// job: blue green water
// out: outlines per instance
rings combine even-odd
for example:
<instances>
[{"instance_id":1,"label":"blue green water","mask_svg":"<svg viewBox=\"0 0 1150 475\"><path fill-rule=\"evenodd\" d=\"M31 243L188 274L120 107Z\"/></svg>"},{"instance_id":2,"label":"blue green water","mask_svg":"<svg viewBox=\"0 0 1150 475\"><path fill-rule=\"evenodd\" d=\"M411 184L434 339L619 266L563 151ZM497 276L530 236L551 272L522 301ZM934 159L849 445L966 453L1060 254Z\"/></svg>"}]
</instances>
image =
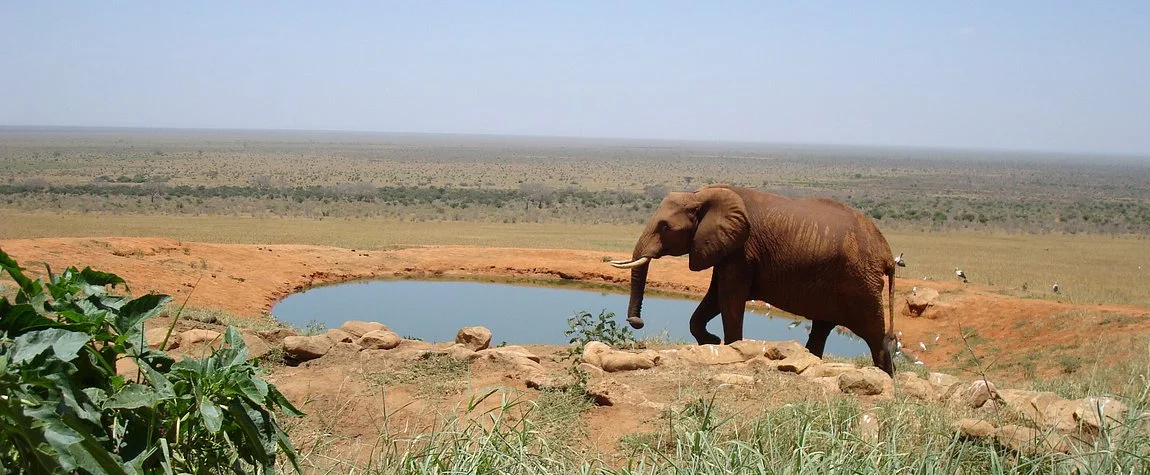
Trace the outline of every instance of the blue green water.
<instances>
[{"instance_id":1,"label":"blue green water","mask_svg":"<svg viewBox=\"0 0 1150 475\"><path fill-rule=\"evenodd\" d=\"M459 327L479 325L492 330L494 344L566 344L567 317L584 310L596 316L604 309L615 313L618 325L628 327L624 320L628 303L628 295L579 290L459 281L366 281L319 287L288 296L273 307L272 314L283 322L302 328L313 322L323 323L327 328L337 328L342 322L350 320L376 321L386 325L401 335L433 342L453 341ZM663 335L665 340L695 343L689 331L688 321L698 301L649 297L644 300L643 315L646 325L643 329L634 331L637 338ZM769 341L796 340L805 344L810 323L804 319L797 325L790 319L748 311L745 316L744 338ZM834 332L828 340L825 353L845 356L869 354L868 346L851 335ZM715 317L708 326L709 331L722 337L721 317Z\"/></svg>"}]
</instances>

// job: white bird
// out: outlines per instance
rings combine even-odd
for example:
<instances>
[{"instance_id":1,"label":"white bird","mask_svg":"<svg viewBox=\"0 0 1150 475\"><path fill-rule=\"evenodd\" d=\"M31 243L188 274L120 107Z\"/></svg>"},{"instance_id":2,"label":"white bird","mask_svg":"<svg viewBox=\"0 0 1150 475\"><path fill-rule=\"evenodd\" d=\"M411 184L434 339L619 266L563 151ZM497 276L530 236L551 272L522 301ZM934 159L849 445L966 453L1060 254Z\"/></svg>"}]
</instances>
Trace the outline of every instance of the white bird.
<instances>
[{"instance_id":1,"label":"white bird","mask_svg":"<svg viewBox=\"0 0 1150 475\"><path fill-rule=\"evenodd\" d=\"M941 334L936 334L936 336L933 341L936 345L937 344L940 338Z\"/></svg>"},{"instance_id":2,"label":"white bird","mask_svg":"<svg viewBox=\"0 0 1150 475\"><path fill-rule=\"evenodd\" d=\"M1055 293L1059 293L1059 289L1060 290L1058 283L1054 283L1052 287L1052 292Z\"/></svg>"},{"instance_id":3,"label":"white bird","mask_svg":"<svg viewBox=\"0 0 1150 475\"><path fill-rule=\"evenodd\" d=\"M924 350L922 351L927 351L927 348L924 342L920 341L919 344L920 349Z\"/></svg>"},{"instance_id":4,"label":"white bird","mask_svg":"<svg viewBox=\"0 0 1150 475\"><path fill-rule=\"evenodd\" d=\"M904 260L903 259L903 253L900 253L894 260L895 264L900 267L905 267L906 265Z\"/></svg>"},{"instance_id":5,"label":"white bird","mask_svg":"<svg viewBox=\"0 0 1150 475\"><path fill-rule=\"evenodd\" d=\"M912 288L912 295L917 295L917 287L915 286L913 287Z\"/></svg>"},{"instance_id":6,"label":"white bird","mask_svg":"<svg viewBox=\"0 0 1150 475\"><path fill-rule=\"evenodd\" d=\"M955 269L955 273L957 277L962 279L964 283L968 283L967 277L963 271L962 269L956 267Z\"/></svg>"},{"instance_id":7,"label":"white bird","mask_svg":"<svg viewBox=\"0 0 1150 475\"><path fill-rule=\"evenodd\" d=\"M795 320L797 321L795 321L788 325L788 328L791 329L795 328L801 324L801 321Z\"/></svg>"},{"instance_id":8,"label":"white bird","mask_svg":"<svg viewBox=\"0 0 1150 475\"><path fill-rule=\"evenodd\" d=\"M898 331L897 332L897 336L900 340L903 335L902 331L900 330Z\"/></svg>"},{"instance_id":9,"label":"white bird","mask_svg":"<svg viewBox=\"0 0 1150 475\"><path fill-rule=\"evenodd\" d=\"M916 358L913 364L918 365L922 365L924 364L921 360L916 357Z\"/></svg>"}]
</instances>

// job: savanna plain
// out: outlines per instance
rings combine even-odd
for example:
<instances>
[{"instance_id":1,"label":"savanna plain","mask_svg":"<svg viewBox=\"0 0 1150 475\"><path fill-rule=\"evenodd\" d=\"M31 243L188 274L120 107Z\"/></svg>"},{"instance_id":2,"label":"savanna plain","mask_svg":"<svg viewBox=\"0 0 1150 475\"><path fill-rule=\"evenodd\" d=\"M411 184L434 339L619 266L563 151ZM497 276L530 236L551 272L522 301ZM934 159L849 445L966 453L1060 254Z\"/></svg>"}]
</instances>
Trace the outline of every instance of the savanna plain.
<instances>
[{"instance_id":1,"label":"savanna plain","mask_svg":"<svg viewBox=\"0 0 1150 475\"><path fill-rule=\"evenodd\" d=\"M148 327L224 333L229 324L244 332L264 374L305 416L278 415L307 473L1150 473L1150 159L1133 157L898 148L323 132L0 128L0 247L34 277L72 265L119 274L136 294L159 291L175 299ZM649 358L645 368L606 372L591 346L555 347L522 342L476 351L446 343L404 339L388 350L362 346L363 332L319 328L285 329L268 313L277 299L310 286L367 278L455 278L582 286L626 292L629 273L610 268L604 261L628 257L636 236L665 193L725 182L795 197L830 197L848 203L872 218L907 265L898 271L895 325L907 350L896 362L899 374L862 391L852 381L871 361L831 357L794 366L802 351L781 343L746 345L717 362L692 349L693 342L633 341L619 328L572 325L573 340L606 342L595 350ZM651 268L651 290L696 298L706 291L709 273L691 273L682 259L667 258ZM287 336L328 339L326 354L302 362L283 347ZM179 355L208 354L222 342L187 339L172 350ZM13 300L19 286L5 275L0 294ZM928 289L939 294L916 310L910 309ZM381 313L381 323L406 316ZM280 457L280 470L295 470ZM970 282L955 278L961 267Z\"/></svg>"}]
</instances>

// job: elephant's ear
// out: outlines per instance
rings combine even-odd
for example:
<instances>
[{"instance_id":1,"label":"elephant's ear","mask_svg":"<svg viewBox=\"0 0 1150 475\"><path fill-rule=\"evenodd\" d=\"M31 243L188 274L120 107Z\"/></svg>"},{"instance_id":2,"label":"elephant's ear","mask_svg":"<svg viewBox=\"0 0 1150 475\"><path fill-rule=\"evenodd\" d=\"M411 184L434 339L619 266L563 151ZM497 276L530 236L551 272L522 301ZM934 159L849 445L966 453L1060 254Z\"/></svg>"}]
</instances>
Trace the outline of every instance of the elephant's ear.
<instances>
[{"instance_id":1,"label":"elephant's ear","mask_svg":"<svg viewBox=\"0 0 1150 475\"><path fill-rule=\"evenodd\" d=\"M698 213L698 225L693 239L689 257L689 266L692 271L698 271L712 267L722 258L742 246L746 241L749 231L745 205L741 197L729 188L721 187L707 187L696 192L696 197L701 203Z\"/></svg>"}]
</instances>

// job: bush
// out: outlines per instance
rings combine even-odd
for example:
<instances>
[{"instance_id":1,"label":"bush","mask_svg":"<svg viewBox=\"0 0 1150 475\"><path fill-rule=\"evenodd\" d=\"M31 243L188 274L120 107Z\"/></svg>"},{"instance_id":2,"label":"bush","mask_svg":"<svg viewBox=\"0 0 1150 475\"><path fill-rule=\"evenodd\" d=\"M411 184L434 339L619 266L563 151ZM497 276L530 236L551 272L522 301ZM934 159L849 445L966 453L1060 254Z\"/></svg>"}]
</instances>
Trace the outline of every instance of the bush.
<instances>
[{"instance_id":1,"label":"bush","mask_svg":"<svg viewBox=\"0 0 1150 475\"><path fill-rule=\"evenodd\" d=\"M591 341L598 341L613 347L630 347L635 345L636 341L630 328L615 324L615 313L602 310L596 320L589 312L583 311L576 313L567 319L568 329L564 331L564 335L569 337L569 356L575 356L581 354L583 347Z\"/></svg>"},{"instance_id":2,"label":"bush","mask_svg":"<svg viewBox=\"0 0 1150 475\"><path fill-rule=\"evenodd\" d=\"M143 322L161 312L171 297L154 293L133 299L108 292L126 281L113 274L71 267L58 276L47 269L47 279L31 280L15 262L0 249L0 266L20 287L13 302L0 298L0 472L120 474L161 471L165 473L273 472L278 449L283 451L298 472L295 452L272 412L278 408L288 415L301 415L274 386L258 377L239 332L229 326L225 336L225 346L205 358L176 361L161 350L150 349L144 341ZM117 373L117 361L127 357L139 368L134 381Z\"/></svg>"}]
</instances>

